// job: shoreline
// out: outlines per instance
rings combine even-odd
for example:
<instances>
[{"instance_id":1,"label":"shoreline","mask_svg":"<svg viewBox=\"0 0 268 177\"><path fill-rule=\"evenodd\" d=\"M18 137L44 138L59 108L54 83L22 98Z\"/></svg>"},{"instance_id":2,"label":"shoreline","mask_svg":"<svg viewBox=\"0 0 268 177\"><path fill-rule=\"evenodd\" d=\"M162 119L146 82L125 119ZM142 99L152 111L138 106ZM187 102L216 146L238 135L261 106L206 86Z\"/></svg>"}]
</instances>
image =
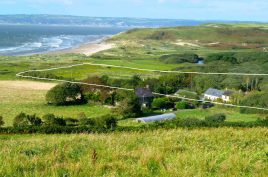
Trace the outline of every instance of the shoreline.
<instances>
[{"instance_id":1,"label":"shoreline","mask_svg":"<svg viewBox=\"0 0 268 177\"><path fill-rule=\"evenodd\" d=\"M115 44L113 43L108 43L107 40L108 39L115 35L109 35L111 36L107 36L94 41L89 41L85 43L83 43L77 46L75 46L71 48L61 50L57 51L48 52L47 54L68 54L72 53L77 54L83 54L87 56L90 56L98 52L114 48L115 46Z\"/></svg>"}]
</instances>

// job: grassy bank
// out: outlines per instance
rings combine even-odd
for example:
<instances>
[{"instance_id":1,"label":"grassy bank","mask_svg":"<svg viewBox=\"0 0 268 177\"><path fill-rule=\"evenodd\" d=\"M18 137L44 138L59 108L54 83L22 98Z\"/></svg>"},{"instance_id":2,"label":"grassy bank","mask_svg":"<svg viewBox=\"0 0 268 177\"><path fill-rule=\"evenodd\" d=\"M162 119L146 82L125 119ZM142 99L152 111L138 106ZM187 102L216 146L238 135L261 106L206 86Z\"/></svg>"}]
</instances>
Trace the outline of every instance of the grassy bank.
<instances>
[{"instance_id":1,"label":"grassy bank","mask_svg":"<svg viewBox=\"0 0 268 177\"><path fill-rule=\"evenodd\" d=\"M267 129L263 128L242 129L222 128L217 129L197 129L193 130L181 129L164 131L160 130L143 133L122 133L91 135L28 135L0 136L1 143L0 146L0 173L9 176L265 176L268 174L267 161Z\"/></svg>"}]
</instances>

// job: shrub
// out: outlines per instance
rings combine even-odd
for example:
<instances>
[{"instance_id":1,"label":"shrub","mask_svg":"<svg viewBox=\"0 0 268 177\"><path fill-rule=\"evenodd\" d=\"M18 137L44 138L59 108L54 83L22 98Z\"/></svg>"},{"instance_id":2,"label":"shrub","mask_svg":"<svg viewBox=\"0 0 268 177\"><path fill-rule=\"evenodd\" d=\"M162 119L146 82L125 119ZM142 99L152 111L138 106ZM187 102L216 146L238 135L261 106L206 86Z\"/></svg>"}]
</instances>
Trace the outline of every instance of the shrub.
<instances>
[{"instance_id":1,"label":"shrub","mask_svg":"<svg viewBox=\"0 0 268 177\"><path fill-rule=\"evenodd\" d=\"M35 115L28 115L24 113L21 113L15 117L13 121L13 126L16 127L22 127L31 125L34 126L40 126L42 124L42 120L34 114Z\"/></svg>"},{"instance_id":2,"label":"shrub","mask_svg":"<svg viewBox=\"0 0 268 177\"><path fill-rule=\"evenodd\" d=\"M59 118L57 117L53 114L47 114L43 116L44 123L47 125L51 125L62 126L66 126L66 122L63 118Z\"/></svg>"},{"instance_id":3,"label":"shrub","mask_svg":"<svg viewBox=\"0 0 268 177\"><path fill-rule=\"evenodd\" d=\"M182 101L181 102L177 102L176 105L176 109L187 109L188 108L188 104L186 102Z\"/></svg>"},{"instance_id":4,"label":"shrub","mask_svg":"<svg viewBox=\"0 0 268 177\"><path fill-rule=\"evenodd\" d=\"M13 122L13 126L16 127L26 126L30 124L29 123L27 119L27 115L25 113L21 113L19 114L14 118Z\"/></svg>"},{"instance_id":5,"label":"shrub","mask_svg":"<svg viewBox=\"0 0 268 177\"><path fill-rule=\"evenodd\" d=\"M152 107L156 109L167 109L174 108L174 103L169 100L169 98L165 97L161 98L155 98L152 103Z\"/></svg>"},{"instance_id":6,"label":"shrub","mask_svg":"<svg viewBox=\"0 0 268 177\"><path fill-rule=\"evenodd\" d=\"M79 120L72 118L66 118L64 119L65 121L67 126L76 126L78 124Z\"/></svg>"},{"instance_id":7,"label":"shrub","mask_svg":"<svg viewBox=\"0 0 268 177\"><path fill-rule=\"evenodd\" d=\"M2 116L0 116L0 127L2 127L5 123Z\"/></svg>"},{"instance_id":8,"label":"shrub","mask_svg":"<svg viewBox=\"0 0 268 177\"><path fill-rule=\"evenodd\" d=\"M80 118L79 125L86 126L95 126L96 124L96 120L94 119L86 118L82 118L81 120Z\"/></svg>"},{"instance_id":9,"label":"shrub","mask_svg":"<svg viewBox=\"0 0 268 177\"><path fill-rule=\"evenodd\" d=\"M117 124L117 120L114 116L110 115L105 115L107 116L98 117L100 118L95 118L96 124L96 125L98 128L102 128L111 129L116 128Z\"/></svg>"},{"instance_id":10,"label":"shrub","mask_svg":"<svg viewBox=\"0 0 268 177\"><path fill-rule=\"evenodd\" d=\"M266 92L252 92L243 98L240 104L246 106L252 106L257 107L264 108L268 107L268 93ZM268 111L264 110L251 109L245 108L241 108L240 111L241 113L254 114L268 114Z\"/></svg>"},{"instance_id":11,"label":"shrub","mask_svg":"<svg viewBox=\"0 0 268 177\"><path fill-rule=\"evenodd\" d=\"M64 84L60 84L54 87L50 90L48 91L46 95L46 99L49 104L59 105L63 105L80 104L85 103L84 95L83 95L82 91L81 86L77 84L67 83L62 83Z\"/></svg>"},{"instance_id":12,"label":"shrub","mask_svg":"<svg viewBox=\"0 0 268 177\"><path fill-rule=\"evenodd\" d=\"M31 125L36 126L40 126L42 124L42 120L38 117L37 118L36 114L32 115L27 115L27 119Z\"/></svg>"},{"instance_id":13,"label":"shrub","mask_svg":"<svg viewBox=\"0 0 268 177\"><path fill-rule=\"evenodd\" d=\"M210 116L205 117L206 122L211 123L223 123L226 119L226 115L222 113L218 114L217 114Z\"/></svg>"},{"instance_id":14,"label":"shrub","mask_svg":"<svg viewBox=\"0 0 268 177\"><path fill-rule=\"evenodd\" d=\"M139 102L139 98L133 95L129 95L129 96L124 99L124 100L120 102L118 106L114 111L115 113L119 115L123 118L133 118L141 116L143 113Z\"/></svg>"},{"instance_id":15,"label":"shrub","mask_svg":"<svg viewBox=\"0 0 268 177\"><path fill-rule=\"evenodd\" d=\"M201 126L200 127L204 125L204 122L202 120L195 118L186 118L188 119L183 119L179 122L179 126L188 127L197 127Z\"/></svg>"},{"instance_id":16,"label":"shrub","mask_svg":"<svg viewBox=\"0 0 268 177\"><path fill-rule=\"evenodd\" d=\"M176 54L164 55L160 57L160 60L167 64L178 64L187 62L190 63L197 63L199 60L199 56L195 54L191 53L187 53L183 54Z\"/></svg>"}]
</instances>

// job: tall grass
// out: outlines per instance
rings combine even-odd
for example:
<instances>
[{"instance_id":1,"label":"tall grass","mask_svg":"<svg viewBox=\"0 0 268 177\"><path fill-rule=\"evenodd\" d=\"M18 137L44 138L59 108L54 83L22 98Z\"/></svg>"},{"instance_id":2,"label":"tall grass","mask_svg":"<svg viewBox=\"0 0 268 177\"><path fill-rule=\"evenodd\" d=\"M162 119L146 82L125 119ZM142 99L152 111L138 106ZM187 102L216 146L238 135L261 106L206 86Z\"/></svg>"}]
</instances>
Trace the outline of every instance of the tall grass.
<instances>
[{"instance_id":1,"label":"tall grass","mask_svg":"<svg viewBox=\"0 0 268 177\"><path fill-rule=\"evenodd\" d=\"M268 172L267 160L268 144L268 132L266 128L239 129L225 128L217 129L199 129L189 130L185 129L169 130L160 130L142 133L135 132L131 133L120 133L88 135L26 135L0 136L0 176L207 176L267 176Z\"/></svg>"}]
</instances>

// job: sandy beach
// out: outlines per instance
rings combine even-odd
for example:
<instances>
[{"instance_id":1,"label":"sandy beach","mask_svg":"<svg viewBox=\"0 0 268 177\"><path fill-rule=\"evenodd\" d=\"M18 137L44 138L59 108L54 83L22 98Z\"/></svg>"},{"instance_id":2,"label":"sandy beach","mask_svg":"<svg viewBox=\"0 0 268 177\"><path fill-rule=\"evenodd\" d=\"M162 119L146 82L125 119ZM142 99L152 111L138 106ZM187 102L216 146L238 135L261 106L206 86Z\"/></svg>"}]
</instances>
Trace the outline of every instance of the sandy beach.
<instances>
[{"instance_id":1,"label":"sandy beach","mask_svg":"<svg viewBox=\"0 0 268 177\"><path fill-rule=\"evenodd\" d=\"M93 54L101 51L110 49L114 47L115 45L110 43L102 42L101 43L93 44L84 44L77 48L72 49L68 50L68 53L75 53L84 54L88 56L92 55Z\"/></svg>"}]
</instances>

